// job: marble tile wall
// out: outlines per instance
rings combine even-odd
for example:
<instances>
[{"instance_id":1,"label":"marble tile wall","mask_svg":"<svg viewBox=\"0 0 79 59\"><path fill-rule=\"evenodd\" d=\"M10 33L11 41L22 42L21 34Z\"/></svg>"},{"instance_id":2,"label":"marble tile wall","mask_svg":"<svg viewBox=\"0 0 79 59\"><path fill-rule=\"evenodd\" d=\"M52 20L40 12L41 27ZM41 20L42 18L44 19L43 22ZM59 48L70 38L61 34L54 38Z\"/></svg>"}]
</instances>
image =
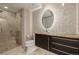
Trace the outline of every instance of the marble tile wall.
<instances>
[{"instance_id":1,"label":"marble tile wall","mask_svg":"<svg viewBox=\"0 0 79 59\"><path fill-rule=\"evenodd\" d=\"M50 7L52 9L54 16L53 28L49 31L49 34L76 34L76 4L74 3L65 3L63 7L61 3L53 3L55 4L51 3L53 4L43 4L41 9L37 10L33 12L33 33L45 33L46 35L46 31L41 27L40 22L42 13L44 9Z\"/></svg>"}]
</instances>

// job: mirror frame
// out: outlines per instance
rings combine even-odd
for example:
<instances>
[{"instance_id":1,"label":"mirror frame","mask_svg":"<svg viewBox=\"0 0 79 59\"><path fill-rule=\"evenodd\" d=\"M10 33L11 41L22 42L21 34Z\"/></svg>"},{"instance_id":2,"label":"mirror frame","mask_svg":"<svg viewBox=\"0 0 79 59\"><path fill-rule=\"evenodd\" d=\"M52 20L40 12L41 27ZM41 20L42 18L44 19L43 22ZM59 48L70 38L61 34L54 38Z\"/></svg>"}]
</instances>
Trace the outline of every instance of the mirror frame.
<instances>
[{"instance_id":1,"label":"mirror frame","mask_svg":"<svg viewBox=\"0 0 79 59\"><path fill-rule=\"evenodd\" d=\"M44 31L45 30L47 32L48 32L53 28L54 18L54 14L52 8L47 8L43 10L41 14L41 17L40 24ZM51 28L45 28L43 24L42 23L42 17L47 10L50 10L52 12L53 16L53 22L51 26L49 27Z\"/></svg>"}]
</instances>

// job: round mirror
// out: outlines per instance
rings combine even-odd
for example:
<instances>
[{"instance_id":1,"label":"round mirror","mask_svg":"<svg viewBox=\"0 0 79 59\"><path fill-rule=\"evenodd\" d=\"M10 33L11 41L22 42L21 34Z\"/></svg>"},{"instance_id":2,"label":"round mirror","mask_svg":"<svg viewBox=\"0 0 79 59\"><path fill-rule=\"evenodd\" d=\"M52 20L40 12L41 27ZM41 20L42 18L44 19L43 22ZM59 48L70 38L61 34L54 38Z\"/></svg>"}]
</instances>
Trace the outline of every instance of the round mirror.
<instances>
[{"instance_id":1,"label":"round mirror","mask_svg":"<svg viewBox=\"0 0 79 59\"><path fill-rule=\"evenodd\" d=\"M44 27L45 29L46 27L46 31L48 29L52 26L54 18L53 14L51 10L46 10L43 15L42 18L42 23Z\"/></svg>"}]
</instances>

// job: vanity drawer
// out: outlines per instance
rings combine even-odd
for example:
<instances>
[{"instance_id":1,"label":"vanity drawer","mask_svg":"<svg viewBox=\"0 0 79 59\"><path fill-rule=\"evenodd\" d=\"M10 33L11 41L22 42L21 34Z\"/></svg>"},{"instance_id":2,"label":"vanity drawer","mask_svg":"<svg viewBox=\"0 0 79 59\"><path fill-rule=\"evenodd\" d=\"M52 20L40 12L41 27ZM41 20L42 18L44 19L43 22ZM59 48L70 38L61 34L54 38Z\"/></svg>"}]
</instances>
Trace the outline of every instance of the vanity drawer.
<instances>
[{"instance_id":1,"label":"vanity drawer","mask_svg":"<svg viewBox=\"0 0 79 59\"><path fill-rule=\"evenodd\" d=\"M48 50L48 36L46 35L35 34L35 45L44 49Z\"/></svg>"},{"instance_id":2,"label":"vanity drawer","mask_svg":"<svg viewBox=\"0 0 79 59\"><path fill-rule=\"evenodd\" d=\"M67 54L71 54L78 55L78 48L65 45L59 43L53 42L51 42L50 45L50 50L53 51L51 50L56 50L63 53Z\"/></svg>"},{"instance_id":3,"label":"vanity drawer","mask_svg":"<svg viewBox=\"0 0 79 59\"><path fill-rule=\"evenodd\" d=\"M70 55L66 53L65 52L63 53L64 52L55 48L51 48L50 51L56 54L61 55Z\"/></svg>"},{"instance_id":4,"label":"vanity drawer","mask_svg":"<svg viewBox=\"0 0 79 59\"><path fill-rule=\"evenodd\" d=\"M78 44L79 41L74 39L61 38L57 37L51 37L50 42L55 42L66 45L74 47L79 47L79 42Z\"/></svg>"}]
</instances>

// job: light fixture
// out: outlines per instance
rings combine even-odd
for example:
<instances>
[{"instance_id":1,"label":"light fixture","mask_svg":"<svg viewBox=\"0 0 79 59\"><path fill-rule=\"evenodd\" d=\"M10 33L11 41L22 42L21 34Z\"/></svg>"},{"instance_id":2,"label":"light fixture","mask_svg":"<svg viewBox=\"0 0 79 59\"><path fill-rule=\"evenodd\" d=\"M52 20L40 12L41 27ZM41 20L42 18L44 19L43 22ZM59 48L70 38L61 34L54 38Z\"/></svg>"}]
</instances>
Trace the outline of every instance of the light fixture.
<instances>
[{"instance_id":1,"label":"light fixture","mask_svg":"<svg viewBox=\"0 0 79 59\"><path fill-rule=\"evenodd\" d=\"M8 7L6 6L3 7L6 9L8 9Z\"/></svg>"},{"instance_id":2,"label":"light fixture","mask_svg":"<svg viewBox=\"0 0 79 59\"><path fill-rule=\"evenodd\" d=\"M64 6L64 3L62 3L62 6Z\"/></svg>"}]
</instances>

